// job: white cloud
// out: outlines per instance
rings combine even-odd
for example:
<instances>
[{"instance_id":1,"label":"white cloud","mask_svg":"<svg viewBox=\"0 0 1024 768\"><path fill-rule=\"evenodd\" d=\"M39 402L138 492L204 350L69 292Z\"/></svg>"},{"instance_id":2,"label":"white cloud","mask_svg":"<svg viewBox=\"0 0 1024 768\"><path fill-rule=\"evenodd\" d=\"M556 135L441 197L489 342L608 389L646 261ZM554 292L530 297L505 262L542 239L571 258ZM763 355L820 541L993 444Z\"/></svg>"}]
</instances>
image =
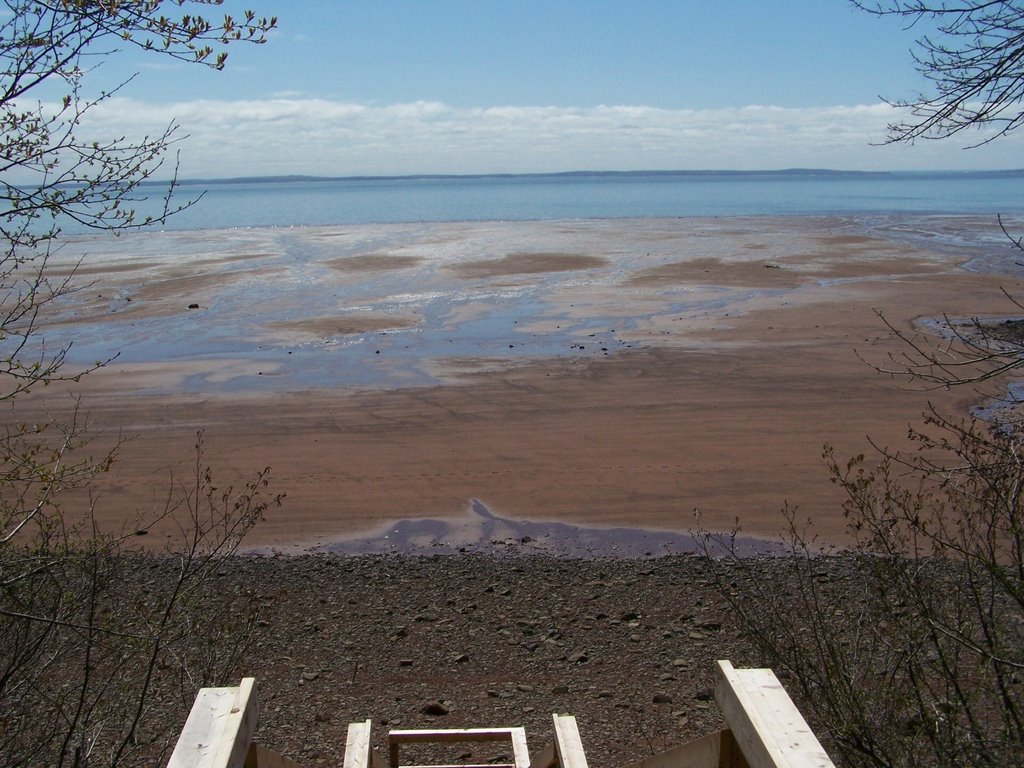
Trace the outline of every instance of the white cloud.
<instances>
[{"instance_id":1,"label":"white cloud","mask_svg":"<svg viewBox=\"0 0 1024 768\"><path fill-rule=\"evenodd\" d=\"M353 175L436 173L542 172L574 170L695 169L775 169L793 167L817 167L856 170L999 168L1024 167L1024 142L1014 135L978 149L963 152L955 141L921 142L913 146L875 146L884 138L886 125L898 116L885 104L799 108L754 105L733 109L691 110L624 105L587 107L513 106L465 109L427 100L380 106L315 99L281 98L257 101L195 101L166 104L115 97L91 110L83 130L93 137L153 135L175 120L190 137L180 145L182 178L286 174Z\"/></svg>"}]
</instances>

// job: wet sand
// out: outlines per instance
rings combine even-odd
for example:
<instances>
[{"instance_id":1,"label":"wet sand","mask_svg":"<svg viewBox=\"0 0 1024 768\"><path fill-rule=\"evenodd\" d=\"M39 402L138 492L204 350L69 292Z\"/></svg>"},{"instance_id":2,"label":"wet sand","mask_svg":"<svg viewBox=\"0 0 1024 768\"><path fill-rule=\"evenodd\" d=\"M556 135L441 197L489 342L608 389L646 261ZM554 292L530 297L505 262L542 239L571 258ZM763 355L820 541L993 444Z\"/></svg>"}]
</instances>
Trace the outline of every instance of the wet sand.
<instances>
[{"instance_id":1,"label":"wet sand","mask_svg":"<svg viewBox=\"0 0 1024 768\"><path fill-rule=\"evenodd\" d=\"M860 358L881 364L902 348L875 312L909 333L936 314L1002 316L1014 309L999 291L1014 287L1012 250L939 251L887 228L844 219L752 219L427 225L302 232L303 259L280 243L241 241L238 252L206 253L185 264L131 253L131 243L87 261L92 286L53 319L89 358L122 348L124 355L76 386L99 446L129 435L114 471L101 480L97 509L104 526L127 526L134 512L162 506L170 484L189 476L196 430L204 429L208 458L220 477L235 478L270 465L273 487L289 496L247 540L254 549L376 551L522 546L534 552L580 554L567 539L593 554L611 554L629 538L620 528L654 530L629 551L640 555L682 545L699 509L701 526L724 531L739 521L746 535L771 539L783 529L782 505L796 505L827 543L845 541L840 502L820 456L825 442L843 457L866 451L868 434L879 445L906 446L906 432L929 403L963 414L982 397L966 390L921 392L879 375ZM18 406L22 419L67 410L67 388L52 388ZM986 273L963 269L965 260L985 256ZM168 530L154 530L154 547L174 538ZM974 218L962 226L988 227Z\"/></svg>"}]
</instances>

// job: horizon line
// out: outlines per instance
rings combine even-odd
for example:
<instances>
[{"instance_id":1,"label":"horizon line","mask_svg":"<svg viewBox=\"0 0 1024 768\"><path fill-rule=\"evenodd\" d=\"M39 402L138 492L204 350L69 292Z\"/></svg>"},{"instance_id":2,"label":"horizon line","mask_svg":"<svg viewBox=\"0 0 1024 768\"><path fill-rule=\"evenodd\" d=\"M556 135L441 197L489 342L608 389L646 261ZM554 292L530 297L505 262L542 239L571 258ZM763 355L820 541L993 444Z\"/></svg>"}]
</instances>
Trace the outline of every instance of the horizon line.
<instances>
[{"instance_id":1,"label":"horizon line","mask_svg":"<svg viewBox=\"0 0 1024 768\"><path fill-rule=\"evenodd\" d=\"M820 168L785 168L770 170L689 170L685 169L645 170L583 170L548 172L435 173L399 174L320 175L304 174L286 174L157 180L148 178L141 185L165 185L172 182L177 185L252 183L289 183L334 181L435 180L454 179L594 177L607 176L745 176L765 175L786 176L849 176L882 177L910 176L927 177L949 176L970 177L1001 177L1024 176L1024 168L997 170L880 170L865 171Z\"/></svg>"}]
</instances>

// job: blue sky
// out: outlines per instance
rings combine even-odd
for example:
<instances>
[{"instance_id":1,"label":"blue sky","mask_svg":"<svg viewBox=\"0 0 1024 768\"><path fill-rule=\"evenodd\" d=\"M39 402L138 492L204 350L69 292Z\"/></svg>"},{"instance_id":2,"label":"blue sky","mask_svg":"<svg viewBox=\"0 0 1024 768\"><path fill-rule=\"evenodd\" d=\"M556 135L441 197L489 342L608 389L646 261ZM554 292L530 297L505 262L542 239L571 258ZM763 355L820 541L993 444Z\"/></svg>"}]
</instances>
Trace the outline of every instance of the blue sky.
<instances>
[{"instance_id":1,"label":"blue sky","mask_svg":"<svg viewBox=\"0 0 1024 768\"><path fill-rule=\"evenodd\" d=\"M239 15L244 7L279 17L279 27L264 46L231 46L227 70L216 72L134 52L108 58L86 81L87 90L107 86L137 72L139 77L93 113L86 128L97 136L150 134L173 120L181 124L181 175L187 178L301 173L325 175L566 171L570 170L835 168L857 170L898 169L983 169L1024 167L1024 137L1011 137L979 149L963 150L961 141L920 142L913 146L877 146L894 114L878 97L908 97L924 86L908 49L925 28L905 29L897 19L877 19L840 0L603 1L375 0L226 0L220 11Z\"/></svg>"}]
</instances>

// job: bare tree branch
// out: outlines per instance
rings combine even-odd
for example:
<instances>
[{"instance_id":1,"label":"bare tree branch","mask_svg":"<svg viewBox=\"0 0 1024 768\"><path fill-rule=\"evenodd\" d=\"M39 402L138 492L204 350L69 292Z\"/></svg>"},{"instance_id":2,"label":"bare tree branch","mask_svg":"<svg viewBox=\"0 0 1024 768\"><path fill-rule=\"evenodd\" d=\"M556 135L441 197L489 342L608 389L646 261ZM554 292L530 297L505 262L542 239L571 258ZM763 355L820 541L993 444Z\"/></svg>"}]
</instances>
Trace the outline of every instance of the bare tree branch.
<instances>
[{"instance_id":1,"label":"bare tree branch","mask_svg":"<svg viewBox=\"0 0 1024 768\"><path fill-rule=\"evenodd\" d=\"M217 69L224 67L226 46L239 42L262 43L277 21L250 13L214 21L189 9L207 10L220 0L0 0L0 402L7 411L0 434L0 764L6 766L159 764L161 747L147 747L139 737L156 700L165 698L169 684L202 683L217 663L236 657L250 637L253 623L240 622L241 634L225 643L226 652L211 651L219 637L202 615L201 592L218 558L234 552L244 533L282 497L268 494L266 470L236 491L219 497L198 440L193 490L170 489L164 508L147 515L127 534L97 528L92 483L112 465L121 442L90 456L87 424L76 403L68 419L25 423L17 415L22 395L57 381L76 381L109 360L71 369L68 346L48 347L45 332L64 299L82 288L76 264L59 263L62 227L73 225L114 233L149 225L194 204L177 202L177 143L183 138L174 123L150 136L84 137L80 127L91 111L133 82L133 77L94 98L83 88L99 59L128 46ZM175 556L176 570L166 569L167 559L149 557L142 569L136 534L172 520L189 532ZM141 201L156 200L157 212L145 218L135 211ZM43 86L64 96L46 102L34 97ZM142 187L159 176L169 178L162 186ZM152 565L162 568L159 578L147 576ZM70 490L78 490L77 503L67 502Z\"/></svg>"},{"instance_id":2,"label":"bare tree branch","mask_svg":"<svg viewBox=\"0 0 1024 768\"><path fill-rule=\"evenodd\" d=\"M910 28L931 27L917 39L912 53L916 68L931 83L932 91L918 94L912 98L887 100L889 104L907 110L913 119L891 123L888 129L888 142L912 142L918 139L947 139L969 130L991 129L979 140L968 140L967 146L973 147L988 143L1014 130L1024 122L1024 109L1020 106L1024 95L1024 7L1016 0L894 0L874 3L852 0L855 6L878 16L899 18Z\"/></svg>"}]
</instances>

